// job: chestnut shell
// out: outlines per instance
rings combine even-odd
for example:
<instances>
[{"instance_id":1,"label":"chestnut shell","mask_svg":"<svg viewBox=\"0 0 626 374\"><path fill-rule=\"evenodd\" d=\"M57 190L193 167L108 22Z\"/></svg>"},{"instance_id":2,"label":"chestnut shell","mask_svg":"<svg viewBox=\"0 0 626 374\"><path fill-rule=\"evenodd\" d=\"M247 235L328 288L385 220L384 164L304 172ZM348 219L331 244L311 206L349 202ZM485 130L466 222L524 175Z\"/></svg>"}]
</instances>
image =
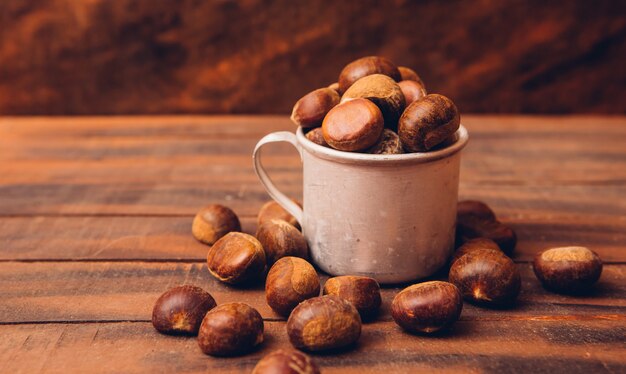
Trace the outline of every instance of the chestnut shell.
<instances>
[{"instance_id":1,"label":"chestnut shell","mask_svg":"<svg viewBox=\"0 0 626 374\"><path fill-rule=\"evenodd\" d=\"M329 278L324 285L323 292L324 295L334 295L342 298L354 305L358 311L363 321L372 319L378 312L381 305L381 293L379 283L371 277L346 275Z\"/></svg>"},{"instance_id":2,"label":"chestnut shell","mask_svg":"<svg viewBox=\"0 0 626 374\"><path fill-rule=\"evenodd\" d=\"M308 259L308 245L302 233L292 225L283 220L277 219L273 219L263 223L257 228L256 236L265 251L267 265L270 266L279 259L288 256L292 256Z\"/></svg>"},{"instance_id":3,"label":"chestnut shell","mask_svg":"<svg viewBox=\"0 0 626 374\"><path fill-rule=\"evenodd\" d=\"M319 278L316 271L311 264L301 258L293 257L284 257L277 261L271 268L266 278L265 293L267 302L270 307L279 314L286 316L301 302L307 299L318 296L320 292L320 285Z\"/></svg>"},{"instance_id":4,"label":"chestnut shell","mask_svg":"<svg viewBox=\"0 0 626 374\"><path fill-rule=\"evenodd\" d=\"M214 277L223 282L231 284L238 284L259 277L265 272L266 266L265 254L261 243L254 237L245 233L233 232L226 235L219 240L208 250L207 257L207 266L209 271Z\"/></svg>"},{"instance_id":5,"label":"chestnut shell","mask_svg":"<svg viewBox=\"0 0 626 374\"><path fill-rule=\"evenodd\" d=\"M181 335L197 335L201 323L206 313L216 306L216 302L210 294L199 287L188 285L181 285L173 288L167 291L160 296L155 303L152 314L152 323L156 330L164 334Z\"/></svg>"},{"instance_id":6,"label":"chestnut shell","mask_svg":"<svg viewBox=\"0 0 626 374\"><path fill-rule=\"evenodd\" d=\"M600 257L593 251L585 247L575 246L568 247L560 247L548 249L536 255L533 263L533 267L535 274L545 288L551 291L568 294L574 294L586 292L597 282L601 275L603 267Z\"/></svg>"},{"instance_id":7,"label":"chestnut shell","mask_svg":"<svg viewBox=\"0 0 626 374\"><path fill-rule=\"evenodd\" d=\"M493 250L476 249L460 257L452 264L449 274L449 281L458 287L466 300L486 306L509 306L514 302L520 292L521 280L519 272L513 261L506 256Z\"/></svg>"},{"instance_id":8,"label":"chestnut shell","mask_svg":"<svg viewBox=\"0 0 626 374\"><path fill-rule=\"evenodd\" d=\"M198 335L198 344L203 352L208 355L217 356L230 356L244 354L249 352L255 347L263 342L264 336L264 326L262 317L257 310L244 303L227 303L216 307L206 314L202 322Z\"/></svg>"},{"instance_id":9,"label":"chestnut shell","mask_svg":"<svg viewBox=\"0 0 626 374\"><path fill-rule=\"evenodd\" d=\"M406 288L399 292L394 298L391 305L391 311L392 317L397 324L407 331L413 333L432 333L448 327L458 320L462 310L463 304L463 299L460 291L454 284L441 281L430 281L413 285Z\"/></svg>"},{"instance_id":10,"label":"chestnut shell","mask_svg":"<svg viewBox=\"0 0 626 374\"><path fill-rule=\"evenodd\" d=\"M346 347L351 345L357 341L361 333L361 320L358 312L352 304L339 297L331 295L328 295L309 299L301 303L292 311L287 323L287 331L291 344L298 349L310 351L324 351Z\"/></svg>"},{"instance_id":11,"label":"chestnut shell","mask_svg":"<svg viewBox=\"0 0 626 374\"><path fill-rule=\"evenodd\" d=\"M192 234L197 240L205 244L211 245L229 232L237 231L241 231L241 225L237 216L230 208L217 204L213 204L203 208L195 215L192 225Z\"/></svg>"},{"instance_id":12,"label":"chestnut shell","mask_svg":"<svg viewBox=\"0 0 626 374\"><path fill-rule=\"evenodd\" d=\"M251 374L319 374L320 370L317 364L309 356L299 350L289 349L279 349L272 352L263 357L257 364Z\"/></svg>"}]
</instances>

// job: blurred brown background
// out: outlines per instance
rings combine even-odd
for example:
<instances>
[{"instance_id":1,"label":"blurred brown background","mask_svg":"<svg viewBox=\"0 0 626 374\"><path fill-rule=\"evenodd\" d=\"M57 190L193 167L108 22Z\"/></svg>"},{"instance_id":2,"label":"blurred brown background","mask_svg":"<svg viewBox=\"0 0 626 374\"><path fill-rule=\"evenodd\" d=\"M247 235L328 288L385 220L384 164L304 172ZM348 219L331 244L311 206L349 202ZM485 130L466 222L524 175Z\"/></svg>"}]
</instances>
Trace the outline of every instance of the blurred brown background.
<instances>
[{"instance_id":1,"label":"blurred brown background","mask_svg":"<svg viewBox=\"0 0 626 374\"><path fill-rule=\"evenodd\" d=\"M375 54L387 56L400 65L412 66L421 74L431 92L440 92L454 99L462 112L553 113L626 113L626 1L612 1L355 1L253 1L61 0L1 0L0 5L0 114L254 113L288 113L296 99L312 89L334 82L344 64L360 56Z\"/></svg>"}]
</instances>

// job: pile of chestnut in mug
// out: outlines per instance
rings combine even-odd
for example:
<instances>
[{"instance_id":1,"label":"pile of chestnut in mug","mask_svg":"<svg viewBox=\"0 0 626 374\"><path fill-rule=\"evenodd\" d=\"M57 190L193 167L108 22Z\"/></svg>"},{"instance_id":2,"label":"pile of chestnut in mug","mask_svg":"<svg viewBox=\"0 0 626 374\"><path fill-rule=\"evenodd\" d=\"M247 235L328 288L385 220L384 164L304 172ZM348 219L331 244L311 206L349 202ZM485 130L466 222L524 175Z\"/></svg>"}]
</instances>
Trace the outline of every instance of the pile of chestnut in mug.
<instances>
[{"instance_id":1,"label":"pile of chestnut in mug","mask_svg":"<svg viewBox=\"0 0 626 374\"><path fill-rule=\"evenodd\" d=\"M328 278L322 289L317 271L308 260L309 253L306 240L300 231L296 220L275 202L268 202L262 208L257 218L258 228L255 236L242 233L239 219L231 209L220 205L209 205L197 213L192 225L192 234L199 241L210 246L207 251L207 269L219 281L233 285L254 285L265 281L266 303L277 313L287 318L286 333L293 348L272 351L258 362L252 373L320 373L319 366L304 352L326 352L353 347L360 337L362 323L374 321L378 316L382 300L379 284L374 279L363 276L347 275ZM394 321L407 332L425 336L449 327L460 317L464 300L482 307L513 307L521 286L520 273L510 257L516 245L516 236L513 230L498 220L493 212L486 204L476 201L461 201L457 208L457 247L450 264L448 281L424 281L409 286L397 293L391 302L391 314ZM201 352L213 356L230 356L248 354L264 342L264 323L259 311L244 302L218 304L209 293L197 286L183 285L171 289L159 297L153 308L152 323L160 333L180 335L196 335ZM602 270L602 263L596 253L584 247L560 247L545 250L537 255L533 265L536 276L546 289L560 293L573 294L588 291L599 278Z\"/></svg>"},{"instance_id":2,"label":"pile of chestnut in mug","mask_svg":"<svg viewBox=\"0 0 626 374\"><path fill-rule=\"evenodd\" d=\"M460 126L460 116L457 108L451 100L439 94L427 94L424 84L416 72L406 67L398 67L384 57L372 56L358 59L345 66L339 75L338 82L327 87L314 90L298 100L293 109L291 117L292 121L303 129L307 138L317 144L343 151L376 154L397 154L429 151L447 145Z\"/></svg>"}]
</instances>

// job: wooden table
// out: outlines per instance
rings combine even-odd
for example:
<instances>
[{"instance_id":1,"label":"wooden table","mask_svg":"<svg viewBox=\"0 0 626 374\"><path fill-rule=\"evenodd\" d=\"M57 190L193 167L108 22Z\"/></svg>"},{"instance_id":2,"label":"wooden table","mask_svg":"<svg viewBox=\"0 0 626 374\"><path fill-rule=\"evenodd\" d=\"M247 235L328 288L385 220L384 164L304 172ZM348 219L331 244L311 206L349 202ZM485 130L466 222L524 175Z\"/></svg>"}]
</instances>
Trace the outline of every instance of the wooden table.
<instances>
[{"instance_id":1,"label":"wooden table","mask_svg":"<svg viewBox=\"0 0 626 374\"><path fill-rule=\"evenodd\" d=\"M210 277L204 261L207 248L190 237L192 215L204 204L219 203L230 206L241 216L245 232L255 233L255 214L268 197L252 171L251 152L256 141L267 132L293 128L286 117L267 116L175 117L0 118L0 372L217 372L249 372L262 355L288 344L284 320L273 313L265 303L262 285L249 290L222 285ZM383 313L378 321L365 325L357 349L339 354L315 356L325 372L355 373L437 371L534 372L626 372L626 117L574 117L468 116L462 117L472 140L463 155L460 198L485 200L517 233L520 240L514 256L523 278L523 290L516 308L508 310L488 310L465 304L461 319L450 332L434 336L413 336L402 332L389 317L389 304L397 289L385 289ZM255 353L237 358L214 358L202 355L194 339L156 334L150 322L152 304L164 290L182 283L192 283L207 289L219 303L243 301L257 308L265 318L266 342ZM586 245L598 252L605 262L604 271L594 293L584 298L551 294L540 287L529 262L540 248L572 244ZM290 195L299 199L302 191L300 165L294 149L280 145L271 147L264 158L276 183Z\"/></svg>"}]
</instances>

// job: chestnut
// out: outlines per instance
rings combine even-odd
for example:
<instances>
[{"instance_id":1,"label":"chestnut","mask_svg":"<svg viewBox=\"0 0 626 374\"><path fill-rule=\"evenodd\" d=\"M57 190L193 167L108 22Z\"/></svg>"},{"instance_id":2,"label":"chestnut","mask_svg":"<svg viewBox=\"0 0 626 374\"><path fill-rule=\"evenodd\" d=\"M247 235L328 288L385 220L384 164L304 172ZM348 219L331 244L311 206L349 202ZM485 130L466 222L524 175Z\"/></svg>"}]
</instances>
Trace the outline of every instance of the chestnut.
<instances>
[{"instance_id":1,"label":"chestnut","mask_svg":"<svg viewBox=\"0 0 626 374\"><path fill-rule=\"evenodd\" d=\"M497 243L500 248L505 254L510 256L514 251L517 241L517 237L513 229L497 220L486 219L473 215L469 215L464 217L458 216L456 230L456 240L459 245L469 240L482 237L490 239Z\"/></svg>"},{"instance_id":2,"label":"chestnut","mask_svg":"<svg viewBox=\"0 0 626 374\"><path fill-rule=\"evenodd\" d=\"M262 317L257 310L244 303L228 303L217 306L207 313L202 321L198 335L197 342L204 354L215 356L229 356L245 354L249 352L255 347L263 342L264 338L264 325Z\"/></svg>"},{"instance_id":3,"label":"chestnut","mask_svg":"<svg viewBox=\"0 0 626 374\"><path fill-rule=\"evenodd\" d=\"M279 259L286 256L293 256L308 259L308 245L302 233L292 225L283 220L277 219L273 219L263 223L257 230L256 235L264 250L266 258L267 265L270 266Z\"/></svg>"},{"instance_id":4,"label":"chestnut","mask_svg":"<svg viewBox=\"0 0 626 374\"><path fill-rule=\"evenodd\" d=\"M373 74L362 78L355 82L343 95L341 99L341 103L358 98L368 99L378 106L384 118L385 127L392 129L397 129L397 124L401 114L405 107L405 99L402 91L399 85L391 78L385 75L379 74Z\"/></svg>"},{"instance_id":5,"label":"chestnut","mask_svg":"<svg viewBox=\"0 0 626 374\"><path fill-rule=\"evenodd\" d=\"M405 80L398 83L398 87L399 86L405 98L406 107L407 106L421 98L427 95L425 88L419 83L415 81L409 80Z\"/></svg>"},{"instance_id":6,"label":"chestnut","mask_svg":"<svg viewBox=\"0 0 626 374\"><path fill-rule=\"evenodd\" d=\"M264 356L257 364L251 374L319 374L320 370L317 364L307 355L295 349L279 349Z\"/></svg>"},{"instance_id":7,"label":"chestnut","mask_svg":"<svg viewBox=\"0 0 626 374\"><path fill-rule=\"evenodd\" d=\"M326 295L305 300L296 307L289 316L287 323L287 331L291 344L298 349L310 351L323 351L346 347L356 342L361 335L361 320L358 312L352 304L338 296Z\"/></svg>"},{"instance_id":8,"label":"chestnut","mask_svg":"<svg viewBox=\"0 0 626 374\"><path fill-rule=\"evenodd\" d=\"M257 278L266 270L266 262L264 250L260 242L254 237L244 233L236 232L232 232L223 237L214 244L209 250L207 256L207 264L209 272L220 281L231 284L239 284L251 279Z\"/></svg>"},{"instance_id":9,"label":"chestnut","mask_svg":"<svg viewBox=\"0 0 626 374\"><path fill-rule=\"evenodd\" d=\"M338 82L334 82L327 87L334 90L340 95L341 95Z\"/></svg>"},{"instance_id":10,"label":"chestnut","mask_svg":"<svg viewBox=\"0 0 626 374\"><path fill-rule=\"evenodd\" d=\"M319 127L321 124L328 111L338 104L340 100L339 94L334 90L330 88L320 88L309 93L297 101L292 111L291 120L297 125L306 128Z\"/></svg>"},{"instance_id":11,"label":"chestnut","mask_svg":"<svg viewBox=\"0 0 626 374\"><path fill-rule=\"evenodd\" d=\"M287 316L301 302L307 299L318 296L320 292L320 284L318 276L315 269L307 261L297 257L284 257L280 259L271 267L266 279L265 290L266 299L269 306L280 315Z\"/></svg>"},{"instance_id":12,"label":"chestnut","mask_svg":"<svg viewBox=\"0 0 626 374\"><path fill-rule=\"evenodd\" d=\"M396 133L389 129L384 129L381 137L377 143L372 147L366 150L366 153L375 154L400 154L404 153L399 137Z\"/></svg>"},{"instance_id":13,"label":"chestnut","mask_svg":"<svg viewBox=\"0 0 626 374\"><path fill-rule=\"evenodd\" d=\"M457 287L450 283L442 281L430 281L412 285L404 289L397 294L392 301L391 310L392 317L397 324L405 330L412 333L432 333L448 327L458 320L462 310L463 300L461 293Z\"/></svg>"},{"instance_id":14,"label":"chestnut","mask_svg":"<svg viewBox=\"0 0 626 374\"><path fill-rule=\"evenodd\" d=\"M460 257L452 264L449 274L449 281L458 287L466 300L487 306L507 306L513 303L518 296L521 286L521 279L517 268L513 261L508 257L491 249L476 249Z\"/></svg>"},{"instance_id":15,"label":"chestnut","mask_svg":"<svg viewBox=\"0 0 626 374\"><path fill-rule=\"evenodd\" d=\"M497 252L501 254L505 254L501 250L497 243L490 239L486 238L476 238L467 241L457 249L452 258L451 263L453 263L459 258L467 253L480 249L485 250L492 250Z\"/></svg>"},{"instance_id":16,"label":"chestnut","mask_svg":"<svg viewBox=\"0 0 626 374\"><path fill-rule=\"evenodd\" d=\"M425 87L425 86L422 80L419 76L414 70L407 67L401 66L399 66L398 69L400 73L401 77L401 81L414 81L418 83L423 87Z\"/></svg>"},{"instance_id":17,"label":"chestnut","mask_svg":"<svg viewBox=\"0 0 626 374\"><path fill-rule=\"evenodd\" d=\"M258 214L257 219L257 225L260 226L265 222L274 219L280 219L285 221L297 228L300 229L300 227L295 217L294 217L283 208L276 202L276 201L272 200L265 203L261 208ZM302 208L302 205L298 200L292 199L293 202Z\"/></svg>"},{"instance_id":18,"label":"chestnut","mask_svg":"<svg viewBox=\"0 0 626 374\"><path fill-rule=\"evenodd\" d=\"M407 106L398 123L398 133L401 141L404 147L407 152L421 152L429 150L441 143L454 134L458 129L460 125L460 115L456 106L451 100L444 96L437 94L429 94Z\"/></svg>"},{"instance_id":19,"label":"chestnut","mask_svg":"<svg viewBox=\"0 0 626 374\"><path fill-rule=\"evenodd\" d=\"M382 74L390 77L395 81L400 81L401 77L400 72L396 66L389 60L383 57L375 56L368 56L356 60L350 63L343 68L339 76L338 83L340 93L345 93L353 83L366 76L374 74Z\"/></svg>"},{"instance_id":20,"label":"chestnut","mask_svg":"<svg viewBox=\"0 0 626 374\"><path fill-rule=\"evenodd\" d=\"M474 200L465 200L457 203L457 220L461 220L465 219L469 216L475 216L487 220L496 221L496 216L492 209L485 203L480 201Z\"/></svg>"},{"instance_id":21,"label":"chestnut","mask_svg":"<svg viewBox=\"0 0 626 374\"><path fill-rule=\"evenodd\" d=\"M206 313L216 306L216 302L210 294L199 287L188 285L181 285L173 288L167 291L160 296L155 303L152 314L152 323L155 329L160 332L166 334L197 335L201 323Z\"/></svg>"},{"instance_id":22,"label":"chestnut","mask_svg":"<svg viewBox=\"0 0 626 374\"><path fill-rule=\"evenodd\" d=\"M323 295L334 295L344 299L354 305L360 315L362 320L369 320L376 316L381 305L381 293L379 284L375 279L363 276L355 276L348 275L344 276L339 276L327 279L323 289Z\"/></svg>"},{"instance_id":23,"label":"chestnut","mask_svg":"<svg viewBox=\"0 0 626 374\"><path fill-rule=\"evenodd\" d=\"M241 227L240 222L236 214L230 209L222 205L214 204L203 208L195 215L192 225L192 235L199 241L206 244L211 245L229 232L237 231L241 231Z\"/></svg>"},{"instance_id":24,"label":"chestnut","mask_svg":"<svg viewBox=\"0 0 626 374\"><path fill-rule=\"evenodd\" d=\"M329 147L329 146L326 142L323 137L323 132L321 127L317 127L306 133L305 136L306 138L314 143L325 147Z\"/></svg>"},{"instance_id":25,"label":"chestnut","mask_svg":"<svg viewBox=\"0 0 626 374\"><path fill-rule=\"evenodd\" d=\"M332 109L325 118L322 125L323 135L326 142L333 148L344 151L359 151L364 150L374 145L379 139L383 131L384 121L382 114L378 107L373 103L366 99L355 99L340 104Z\"/></svg>"},{"instance_id":26,"label":"chestnut","mask_svg":"<svg viewBox=\"0 0 626 374\"><path fill-rule=\"evenodd\" d=\"M600 277L602 272L603 266L601 259L595 252L585 247L577 246L570 246L568 247L560 247L548 249L538 254L535 258L533 264L533 268L536 275L546 289L560 293L571 294L582 293L589 290L597 281Z\"/></svg>"}]
</instances>

